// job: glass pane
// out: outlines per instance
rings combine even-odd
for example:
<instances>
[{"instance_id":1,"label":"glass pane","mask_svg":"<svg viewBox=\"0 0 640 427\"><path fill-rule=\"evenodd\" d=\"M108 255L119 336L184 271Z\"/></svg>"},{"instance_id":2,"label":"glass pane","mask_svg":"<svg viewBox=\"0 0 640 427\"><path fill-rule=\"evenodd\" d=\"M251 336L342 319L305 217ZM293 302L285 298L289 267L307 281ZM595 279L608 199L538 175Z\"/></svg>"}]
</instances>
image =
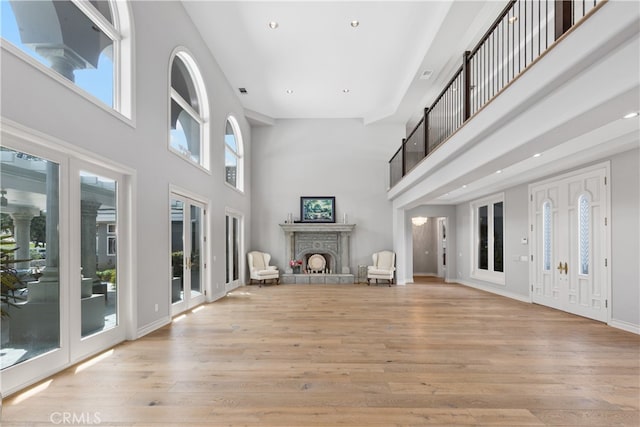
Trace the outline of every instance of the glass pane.
<instances>
[{"instance_id":1,"label":"glass pane","mask_svg":"<svg viewBox=\"0 0 640 427\"><path fill-rule=\"evenodd\" d=\"M237 153L238 152L235 133L233 129L233 127L229 120L228 119L226 123L225 136L225 142L229 149L235 153Z\"/></svg>"},{"instance_id":2,"label":"glass pane","mask_svg":"<svg viewBox=\"0 0 640 427\"><path fill-rule=\"evenodd\" d=\"M503 202L493 203L493 229L494 239L493 243L494 267L493 271L500 272L504 272L503 253Z\"/></svg>"},{"instance_id":3,"label":"glass pane","mask_svg":"<svg viewBox=\"0 0 640 427\"><path fill-rule=\"evenodd\" d=\"M5 148L0 148L1 171L0 210L1 226L2 270L0 338L0 369L7 368L59 347L60 333L60 320L59 237L58 233L59 217L59 166L53 162Z\"/></svg>"},{"instance_id":4,"label":"glass pane","mask_svg":"<svg viewBox=\"0 0 640 427\"><path fill-rule=\"evenodd\" d=\"M194 162L200 164L200 124L177 103L172 98L171 105L171 114L172 118L170 136L170 146L174 149Z\"/></svg>"},{"instance_id":5,"label":"glass pane","mask_svg":"<svg viewBox=\"0 0 640 427\"><path fill-rule=\"evenodd\" d=\"M185 64L180 57L175 57L172 65L171 76L171 86L180 96L187 103L199 114L200 113L197 95L194 83L188 70Z\"/></svg>"},{"instance_id":6,"label":"glass pane","mask_svg":"<svg viewBox=\"0 0 640 427\"><path fill-rule=\"evenodd\" d=\"M583 194L579 199L579 250L580 274L586 275L589 274L589 248L590 244L589 240L590 228L590 204L588 198Z\"/></svg>"},{"instance_id":7,"label":"glass pane","mask_svg":"<svg viewBox=\"0 0 640 427\"><path fill-rule=\"evenodd\" d=\"M172 304L183 300L184 296L184 241L183 237L184 223L184 202L172 199L170 208L171 222L171 252L172 274Z\"/></svg>"},{"instance_id":8,"label":"glass pane","mask_svg":"<svg viewBox=\"0 0 640 427\"><path fill-rule=\"evenodd\" d=\"M1 5L2 22L1 31L2 38L9 41L24 52L76 84L109 106L113 107L113 77L114 73L113 54L113 41L105 34L70 1L12 1L2 0ZM99 5L101 10L105 8Z\"/></svg>"},{"instance_id":9,"label":"glass pane","mask_svg":"<svg viewBox=\"0 0 640 427\"><path fill-rule=\"evenodd\" d=\"M115 249L115 241L117 234L109 239L107 235L110 224L117 224L117 182L111 179L99 176L86 172L81 172L81 246L80 250L81 266L81 311L82 315L81 328L82 337L113 328L118 324L117 313L117 255Z\"/></svg>"},{"instance_id":10,"label":"glass pane","mask_svg":"<svg viewBox=\"0 0 640 427\"><path fill-rule=\"evenodd\" d=\"M233 279L234 281L239 279L239 249L240 245L239 238L239 219L234 217L233 220Z\"/></svg>"},{"instance_id":11,"label":"glass pane","mask_svg":"<svg viewBox=\"0 0 640 427\"><path fill-rule=\"evenodd\" d=\"M202 290L201 279L202 267L200 262L201 258L202 250L202 208L195 206L191 206L191 269L191 296L196 296L200 294Z\"/></svg>"},{"instance_id":12,"label":"glass pane","mask_svg":"<svg viewBox=\"0 0 640 427\"><path fill-rule=\"evenodd\" d=\"M481 269L488 270L488 206L482 206L478 208L478 230L479 234L478 236L479 240L478 247L478 268Z\"/></svg>"},{"instance_id":13,"label":"glass pane","mask_svg":"<svg viewBox=\"0 0 640 427\"><path fill-rule=\"evenodd\" d=\"M226 182L230 184L235 187L237 183L237 165L238 161L236 156L227 148L225 150L225 176Z\"/></svg>"},{"instance_id":14,"label":"glass pane","mask_svg":"<svg viewBox=\"0 0 640 427\"><path fill-rule=\"evenodd\" d=\"M106 19L111 23L113 24L110 1L104 0L90 0L90 2L103 16Z\"/></svg>"},{"instance_id":15,"label":"glass pane","mask_svg":"<svg viewBox=\"0 0 640 427\"><path fill-rule=\"evenodd\" d=\"M543 204L542 215L542 238L543 260L543 270L550 271L551 269L552 247L551 244L551 229L552 225L551 220L551 205L548 201Z\"/></svg>"},{"instance_id":16,"label":"glass pane","mask_svg":"<svg viewBox=\"0 0 640 427\"><path fill-rule=\"evenodd\" d=\"M225 279L225 283L230 283L230 264L229 260L230 248L230 238L231 234L230 225L230 217L226 215L225 220L225 224L226 236L225 243L226 241L225 248L225 252L227 256L227 259L225 271L226 272Z\"/></svg>"}]
</instances>

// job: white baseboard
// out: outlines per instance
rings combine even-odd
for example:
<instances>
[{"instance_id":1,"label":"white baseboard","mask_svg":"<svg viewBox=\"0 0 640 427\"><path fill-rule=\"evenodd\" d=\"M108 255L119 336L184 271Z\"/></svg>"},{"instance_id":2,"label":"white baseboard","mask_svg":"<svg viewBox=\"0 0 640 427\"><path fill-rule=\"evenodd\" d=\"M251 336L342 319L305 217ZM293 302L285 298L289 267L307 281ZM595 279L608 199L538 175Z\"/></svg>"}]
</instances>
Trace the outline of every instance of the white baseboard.
<instances>
[{"instance_id":1,"label":"white baseboard","mask_svg":"<svg viewBox=\"0 0 640 427\"><path fill-rule=\"evenodd\" d=\"M609 326L629 332L639 335L640 335L640 325L639 325L624 321L612 319L609 323Z\"/></svg>"},{"instance_id":2,"label":"white baseboard","mask_svg":"<svg viewBox=\"0 0 640 427\"><path fill-rule=\"evenodd\" d=\"M500 289L471 282L463 280L451 280L446 283L457 283L491 293L506 297L512 299L527 303L531 303L530 297L518 294L505 290Z\"/></svg>"},{"instance_id":3,"label":"white baseboard","mask_svg":"<svg viewBox=\"0 0 640 427\"><path fill-rule=\"evenodd\" d=\"M170 317L166 316L155 321L137 330L137 335L136 339L140 338L170 323L171 321Z\"/></svg>"}]
</instances>

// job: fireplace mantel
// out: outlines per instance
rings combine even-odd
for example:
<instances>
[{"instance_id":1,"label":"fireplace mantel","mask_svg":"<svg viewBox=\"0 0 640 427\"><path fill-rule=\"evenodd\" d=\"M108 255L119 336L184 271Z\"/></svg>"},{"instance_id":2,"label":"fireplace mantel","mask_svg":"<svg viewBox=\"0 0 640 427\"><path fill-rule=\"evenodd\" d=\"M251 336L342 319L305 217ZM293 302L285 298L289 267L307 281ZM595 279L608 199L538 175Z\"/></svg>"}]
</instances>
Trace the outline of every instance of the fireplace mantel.
<instances>
[{"instance_id":1,"label":"fireplace mantel","mask_svg":"<svg viewBox=\"0 0 640 427\"><path fill-rule=\"evenodd\" d=\"M279 224L285 235L285 260L301 259L306 255L314 252L331 254L335 263L331 272L334 274L351 275L350 260L350 237L355 227L355 224L334 223L287 223L283 224ZM285 268L287 275L292 273L292 268L288 264Z\"/></svg>"},{"instance_id":2,"label":"fireplace mantel","mask_svg":"<svg viewBox=\"0 0 640 427\"><path fill-rule=\"evenodd\" d=\"M287 223L285 224L280 224L280 226L284 232L328 232L326 231L335 232L352 232L355 227L355 224L333 223Z\"/></svg>"}]
</instances>

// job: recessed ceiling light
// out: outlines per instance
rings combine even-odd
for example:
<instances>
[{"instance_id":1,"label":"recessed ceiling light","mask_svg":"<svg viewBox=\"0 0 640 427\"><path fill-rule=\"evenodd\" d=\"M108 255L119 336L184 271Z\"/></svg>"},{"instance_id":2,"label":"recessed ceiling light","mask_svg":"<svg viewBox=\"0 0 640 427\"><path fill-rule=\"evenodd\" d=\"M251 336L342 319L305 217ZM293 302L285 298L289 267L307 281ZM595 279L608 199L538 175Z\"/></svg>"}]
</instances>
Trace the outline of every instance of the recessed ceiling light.
<instances>
[{"instance_id":1,"label":"recessed ceiling light","mask_svg":"<svg viewBox=\"0 0 640 427\"><path fill-rule=\"evenodd\" d=\"M634 112L626 114L623 118L627 119L636 117L640 115L640 112Z\"/></svg>"},{"instance_id":2,"label":"recessed ceiling light","mask_svg":"<svg viewBox=\"0 0 640 427\"><path fill-rule=\"evenodd\" d=\"M279 25L278 22L274 21L270 21L268 24L269 28L274 29L278 28Z\"/></svg>"},{"instance_id":3,"label":"recessed ceiling light","mask_svg":"<svg viewBox=\"0 0 640 427\"><path fill-rule=\"evenodd\" d=\"M342 90L345 94L350 92L350 89L346 88Z\"/></svg>"},{"instance_id":4,"label":"recessed ceiling light","mask_svg":"<svg viewBox=\"0 0 640 427\"><path fill-rule=\"evenodd\" d=\"M286 92L288 94L292 94L294 91L290 89L287 89Z\"/></svg>"},{"instance_id":5,"label":"recessed ceiling light","mask_svg":"<svg viewBox=\"0 0 640 427\"><path fill-rule=\"evenodd\" d=\"M360 23L359 22L358 20L352 20L350 23L351 27L356 28L358 27Z\"/></svg>"},{"instance_id":6,"label":"recessed ceiling light","mask_svg":"<svg viewBox=\"0 0 640 427\"><path fill-rule=\"evenodd\" d=\"M517 16L513 16L509 18L508 21L511 24L515 23L518 19L518 17Z\"/></svg>"},{"instance_id":7,"label":"recessed ceiling light","mask_svg":"<svg viewBox=\"0 0 640 427\"><path fill-rule=\"evenodd\" d=\"M496 174L500 174L504 171L501 170L498 170L497 169Z\"/></svg>"},{"instance_id":8,"label":"recessed ceiling light","mask_svg":"<svg viewBox=\"0 0 640 427\"><path fill-rule=\"evenodd\" d=\"M463 185L462 187L463 189L467 188L467 185Z\"/></svg>"},{"instance_id":9,"label":"recessed ceiling light","mask_svg":"<svg viewBox=\"0 0 640 427\"><path fill-rule=\"evenodd\" d=\"M537 158L541 156L543 154L539 153L537 153L532 156L535 158Z\"/></svg>"}]
</instances>

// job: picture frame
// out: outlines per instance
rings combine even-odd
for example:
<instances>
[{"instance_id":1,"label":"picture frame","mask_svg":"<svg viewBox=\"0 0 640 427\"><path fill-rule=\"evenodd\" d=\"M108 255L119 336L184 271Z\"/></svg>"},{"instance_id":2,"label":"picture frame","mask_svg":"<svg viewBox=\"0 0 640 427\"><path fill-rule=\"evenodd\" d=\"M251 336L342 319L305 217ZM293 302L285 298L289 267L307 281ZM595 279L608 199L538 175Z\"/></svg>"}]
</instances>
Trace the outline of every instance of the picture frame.
<instances>
[{"instance_id":1,"label":"picture frame","mask_svg":"<svg viewBox=\"0 0 640 427\"><path fill-rule=\"evenodd\" d=\"M315 196L302 196L300 199L300 222L307 223L335 223L335 196L325 196L321 197Z\"/></svg>"}]
</instances>

